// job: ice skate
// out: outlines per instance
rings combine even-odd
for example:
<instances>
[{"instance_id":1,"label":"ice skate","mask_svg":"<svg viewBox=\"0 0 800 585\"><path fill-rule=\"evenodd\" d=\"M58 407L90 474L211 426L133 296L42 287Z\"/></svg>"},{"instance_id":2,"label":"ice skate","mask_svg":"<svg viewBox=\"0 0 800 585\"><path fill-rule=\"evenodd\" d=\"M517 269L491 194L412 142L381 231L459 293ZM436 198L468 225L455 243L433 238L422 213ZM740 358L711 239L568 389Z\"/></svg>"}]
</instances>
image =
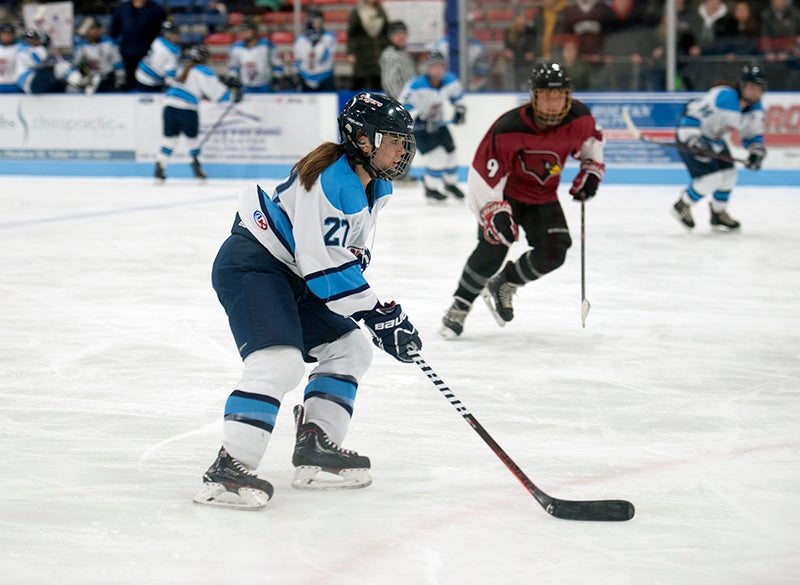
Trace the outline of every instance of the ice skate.
<instances>
[{"instance_id":1,"label":"ice skate","mask_svg":"<svg viewBox=\"0 0 800 585\"><path fill-rule=\"evenodd\" d=\"M481 295L498 325L502 327L514 318L512 299L520 285L508 282L503 270L487 282L486 287L482 290Z\"/></svg>"},{"instance_id":2,"label":"ice skate","mask_svg":"<svg viewBox=\"0 0 800 585\"><path fill-rule=\"evenodd\" d=\"M248 510L262 509L272 496L274 491L273 486L267 481L259 478L248 470L241 462L234 458L222 447L215 461L203 476L204 487L193 497L195 503Z\"/></svg>"},{"instance_id":3,"label":"ice skate","mask_svg":"<svg viewBox=\"0 0 800 585\"><path fill-rule=\"evenodd\" d=\"M453 184L445 186L446 191L456 199L459 200L463 200L465 196L464 194L456 184Z\"/></svg>"},{"instance_id":4,"label":"ice skate","mask_svg":"<svg viewBox=\"0 0 800 585\"><path fill-rule=\"evenodd\" d=\"M442 320L442 326L439 331L440 336L446 339L454 339L458 337L462 334L465 320L471 308L471 303L465 301L459 297L455 297L453 303L448 309Z\"/></svg>"},{"instance_id":5,"label":"ice skate","mask_svg":"<svg viewBox=\"0 0 800 585\"><path fill-rule=\"evenodd\" d=\"M163 183L166 179L165 169L161 163L157 161L153 175L157 182Z\"/></svg>"},{"instance_id":6,"label":"ice skate","mask_svg":"<svg viewBox=\"0 0 800 585\"><path fill-rule=\"evenodd\" d=\"M728 214L727 210L723 210L719 212L714 211L713 205L709 204L710 210L710 224L716 228L725 228L728 230L734 230L740 228L740 222L734 219Z\"/></svg>"},{"instance_id":7,"label":"ice skate","mask_svg":"<svg viewBox=\"0 0 800 585\"><path fill-rule=\"evenodd\" d=\"M443 194L436 190L426 187L425 188L425 198L428 203L438 204L443 202L447 200L447 196Z\"/></svg>"},{"instance_id":8,"label":"ice skate","mask_svg":"<svg viewBox=\"0 0 800 585\"><path fill-rule=\"evenodd\" d=\"M313 423L303 423L304 408L298 404L294 409L295 420L297 427L296 443L291 463L297 468L291 485L296 489L317 490L346 489L367 487L373 482L369 473L370 459L353 451L342 449L332 441L320 427ZM331 477L318 477L321 472Z\"/></svg>"},{"instance_id":9,"label":"ice skate","mask_svg":"<svg viewBox=\"0 0 800 585\"><path fill-rule=\"evenodd\" d=\"M682 198L673 205L673 211L678 219L689 231L695 227L695 223L692 214L690 205L684 202Z\"/></svg>"},{"instance_id":10,"label":"ice skate","mask_svg":"<svg viewBox=\"0 0 800 585\"><path fill-rule=\"evenodd\" d=\"M193 157L191 164L191 167L194 177L200 180L205 180L207 177L197 157Z\"/></svg>"}]
</instances>

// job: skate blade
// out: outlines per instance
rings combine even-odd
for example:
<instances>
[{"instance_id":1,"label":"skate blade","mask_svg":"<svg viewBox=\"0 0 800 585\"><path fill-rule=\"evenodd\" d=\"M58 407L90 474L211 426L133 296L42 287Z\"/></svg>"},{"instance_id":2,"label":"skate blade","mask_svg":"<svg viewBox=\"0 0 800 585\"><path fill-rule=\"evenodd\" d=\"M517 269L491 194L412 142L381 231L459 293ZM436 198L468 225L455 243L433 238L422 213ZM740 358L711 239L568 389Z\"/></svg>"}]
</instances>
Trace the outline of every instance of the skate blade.
<instances>
[{"instance_id":1,"label":"skate blade","mask_svg":"<svg viewBox=\"0 0 800 585\"><path fill-rule=\"evenodd\" d=\"M497 324L501 327L505 327L507 322L504 320L502 318L496 310L494 306L492 297L488 290L485 287L480 294L487 306L490 312Z\"/></svg>"},{"instance_id":2,"label":"skate blade","mask_svg":"<svg viewBox=\"0 0 800 585\"><path fill-rule=\"evenodd\" d=\"M372 479L368 469L357 468L343 469L336 473L330 473L317 466L301 466L296 468L295 474L292 483L292 488L304 490L334 490L363 488L371 485ZM324 477L318 477L318 473L325 473ZM327 479L335 477L339 479Z\"/></svg>"},{"instance_id":3,"label":"skate blade","mask_svg":"<svg viewBox=\"0 0 800 585\"><path fill-rule=\"evenodd\" d=\"M443 339L450 340L459 339L460 335L448 327L443 325L439 330L439 334Z\"/></svg>"},{"instance_id":4,"label":"skate blade","mask_svg":"<svg viewBox=\"0 0 800 585\"><path fill-rule=\"evenodd\" d=\"M194 503L244 510L258 510L264 508L269 500L269 496L263 491L250 488L239 488L238 493L227 490L224 485L218 483L208 482L195 495L193 499Z\"/></svg>"}]
</instances>

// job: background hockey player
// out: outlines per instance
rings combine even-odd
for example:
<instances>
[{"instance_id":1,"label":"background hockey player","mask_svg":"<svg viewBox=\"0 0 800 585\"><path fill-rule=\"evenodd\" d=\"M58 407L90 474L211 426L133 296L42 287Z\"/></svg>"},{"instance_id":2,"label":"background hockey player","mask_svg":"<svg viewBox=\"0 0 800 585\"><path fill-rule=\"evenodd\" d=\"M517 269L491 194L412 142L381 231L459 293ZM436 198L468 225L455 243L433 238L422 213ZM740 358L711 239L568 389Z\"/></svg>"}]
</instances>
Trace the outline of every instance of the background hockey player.
<instances>
[{"instance_id":1,"label":"background hockey player","mask_svg":"<svg viewBox=\"0 0 800 585\"><path fill-rule=\"evenodd\" d=\"M244 365L244 373L225 405L222 449L203 477L204 487L194 498L198 503L249 508L263 507L274 491L271 484L253 474L267 447L284 395L295 388L305 376L305 362L316 363L304 389L303 404L295 407L297 431L292 463L296 467L293 486L300 489L365 487L371 483L369 458L341 448L353 413L359 381L371 363L372 349L357 324L358 320L371 332L375 345L402 362L412 362L409 345L421 348L420 336L398 304L381 302L363 275L371 257L367 245L377 217L392 195L391 181L406 174L415 152L411 117L399 103L382 94L360 93L347 102L338 119L341 144L323 143L295 164L289 177L270 195L254 184L243 191L232 233L219 250L212 272L212 283L224 308Z\"/></svg>"},{"instance_id":2,"label":"background hockey player","mask_svg":"<svg viewBox=\"0 0 800 585\"><path fill-rule=\"evenodd\" d=\"M17 58L22 46L17 39L16 30L13 24L7 23L3 23L0 27L0 94L11 93L19 93L23 90L16 84L16 66Z\"/></svg>"},{"instance_id":3,"label":"background hockey player","mask_svg":"<svg viewBox=\"0 0 800 585\"><path fill-rule=\"evenodd\" d=\"M246 92L257 93L268 93L273 91L273 86L281 81L284 75L284 65L276 46L268 39L259 37L257 24L252 20L247 20L241 34L241 39L231 46L229 60L229 77L228 84L232 86L239 84Z\"/></svg>"},{"instance_id":4,"label":"background hockey player","mask_svg":"<svg viewBox=\"0 0 800 585\"><path fill-rule=\"evenodd\" d=\"M23 39L23 43L16 58L16 78L18 87L28 94L51 93L63 93L69 89L84 91L89 94L93 92L96 87L91 76L82 74L70 63L64 59L55 51L52 55L48 49L49 40L46 34L40 33L34 29L26 29Z\"/></svg>"},{"instance_id":5,"label":"background hockey player","mask_svg":"<svg viewBox=\"0 0 800 585\"><path fill-rule=\"evenodd\" d=\"M426 62L427 73L412 78L403 89L401 101L414 118L414 133L419 153L423 156L422 162L424 166L423 181L425 196L429 202L438 202L445 201L449 195L462 200L465 196L457 186L457 159L456 146L448 127L448 123L463 124L466 120L466 107L463 102L464 92L461 82L455 74L447 70L447 61L443 54L433 50L428 56ZM452 118L448 119L450 110L453 110Z\"/></svg>"},{"instance_id":6,"label":"background hockey player","mask_svg":"<svg viewBox=\"0 0 800 585\"><path fill-rule=\"evenodd\" d=\"M478 243L464 267L451 306L445 314L440 334L447 339L461 335L466 317L474 300L485 288L492 313L500 326L513 319L512 297L519 288L562 266L572 242L557 192L562 170L570 155L580 160L580 170L569 191L575 200L584 201L594 196L605 172L603 161L604 138L588 107L572 97L570 77L558 63L535 65L531 75L531 102L506 112L497 119L479 144L468 174L468 203L479 222ZM514 262L510 261L500 270L511 246L517 239L519 227L523 229L529 248Z\"/></svg>"},{"instance_id":7,"label":"background hockey player","mask_svg":"<svg viewBox=\"0 0 800 585\"><path fill-rule=\"evenodd\" d=\"M324 24L323 14L318 8L308 8L306 28L303 33L296 38L293 48L295 71L295 84L302 92L329 92L336 91L334 76L334 59L338 42L334 33L325 29Z\"/></svg>"},{"instance_id":8,"label":"background hockey player","mask_svg":"<svg viewBox=\"0 0 800 585\"><path fill-rule=\"evenodd\" d=\"M126 72L118 46L114 40L103 34L103 28L99 21L89 16L79 28L84 38L76 46L73 60L77 68L85 74L91 75L97 92L103 92L124 91L126 84Z\"/></svg>"},{"instance_id":9,"label":"background hockey player","mask_svg":"<svg viewBox=\"0 0 800 585\"><path fill-rule=\"evenodd\" d=\"M139 63L135 73L137 85L137 91L148 92L161 92L169 86L174 78L179 64L181 53L181 48L179 44L180 32L176 24L170 21L165 21L162 26L161 35L154 40L148 53Z\"/></svg>"},{"instance_id":10,"label":"background hockey player","mask_svg":"<svg viewBox=\"0 0 800 585\"><path fill-rule=\"evenodd\" d=\"M199 161L200 149L198 141L199 127L199 103L203 98L214 102L239 101L241 94L237 88L231 89L220 81L212 69L206 65L209 55L209 49L204 45L194 45L188 52L189 61L179 72L166 92L163 103L163 139L156 161L154 177L162 181L166 179L165 170L169 159L172 155L181 134L185 136L187 149L192 158L191 165L193 175L199 179L205 179L206 175Z\"/></svg>"},{"instance_id":11,"label":"background hockey player","mask_svg":"<svg viewBox=\"0 0 800 585\"><path fill-rule=\"evenodd\" d=\"M703 152L730 158L731 154L725 138L733 130L737 130L743 145L749 152L746 168L755 171L760 169L767 152L763 141L764 125L764 111L761 100L767 85L766 78L758 66L744 66L737 87L722 85L714 87L701 97L691 101L686 105L683 116L676 130L677 141L687 147L689 151L679 151L691 177L691 181L672 208L684 227L691 229L696 225L690 208L704 197L710 196L710 222L713 227L734 230L740 228L740 222L730 216L727 209L730 195L737 181L737 173L733 161L704 156Z\"/></svg>"}]
</instances>

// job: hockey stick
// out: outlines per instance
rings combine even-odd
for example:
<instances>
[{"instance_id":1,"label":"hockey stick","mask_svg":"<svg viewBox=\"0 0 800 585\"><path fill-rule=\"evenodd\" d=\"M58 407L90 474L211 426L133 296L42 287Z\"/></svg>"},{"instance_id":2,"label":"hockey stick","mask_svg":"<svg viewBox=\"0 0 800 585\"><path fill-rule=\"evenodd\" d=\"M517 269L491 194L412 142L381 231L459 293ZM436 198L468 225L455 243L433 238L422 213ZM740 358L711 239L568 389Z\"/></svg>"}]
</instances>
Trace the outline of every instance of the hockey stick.
<instances>
[{"instance_id":1,"label":"hockey stick","mask_svg":"<svg viewBox=\"0 0 800 585\"><path fill-rule=\"evenodd\" d=\"M728 155L717 153L711 150L704 150L693 148L679 142L664 142L651 139L643 135L641 131L636 127L631 117L628 106L622 106L621 115L628 131L638 140L643 142L691 153L699 157L704 157L729 162L737 162L747 164L749 160L733 157Z\"/></svg>"},{"instance_id":2,"label":"hockey stick","mask_svg":"<svg viewBox=\"0 0 800 585\"><path fill-rule=\"evenodd\" d=\"M581 204L581 300L581 315L582 327L585 327L586 321L590 308L590 303L586 296L585 287L585 250L586 246L585 227L585 199L581 199Z\"/></svg>"},{"instance_id":3,"label":"hockey stick","mask_svg":"<svg viewBox=\"0 0 800 585\"><path fill-rule=\"evenodd\" d=\"M464 405L456 398L452 392L426 362L413 346L409 351L409 355L436 387L462 416L544 509L548 513L557 518L569 520L600 521L627 521L634 517L635 511L633 504L624 500L606 500L574 501L558 499L547 494L535 485L490 435Z\"/></svg>"},{"instance_id":4,"label":"hockey stick","mask_svg":"<svg viewBox=\"0 0 800 585\"><path fill-rule=\"evenodd\" d=\"M235 100L231 97L230 103L212 126L206 133L199 143L197 147L198 150L202 149L203 146L233 108L235 104Z\"/></svg>"}]
</instances>

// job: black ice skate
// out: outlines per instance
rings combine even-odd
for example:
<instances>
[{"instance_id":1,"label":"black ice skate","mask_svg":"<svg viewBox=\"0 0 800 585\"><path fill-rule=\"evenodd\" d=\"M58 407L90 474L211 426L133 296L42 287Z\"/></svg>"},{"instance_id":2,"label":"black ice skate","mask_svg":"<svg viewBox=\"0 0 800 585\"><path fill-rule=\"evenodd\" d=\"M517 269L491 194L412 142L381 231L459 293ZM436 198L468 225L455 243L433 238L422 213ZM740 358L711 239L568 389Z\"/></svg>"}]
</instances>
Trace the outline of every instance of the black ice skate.
<instances>
[{"instance_id":1,"label":"black ice skate","mask_svg":"<svg viewBox=\"0 0 800 585\"><path fill-rule=\"evenodd\" d=\"M471 308L471 303L464 300L459 297L455 297L453 302L442 319L442 326L439 332L441 337L448 339L454 339L462 334L465 320Z\"/></svg>"},{"instance_id":2,"label":"black ice skate","mask_svg":"<svg viewBox=\"0 0 800 585\"><path fill-rule=\"evenodd\" d=\"M502 327L514 318L512 299L520 285L508 282L503 270L487 282L486 287L482 290L481 295L488 307L498 325Z\"/></svg>"},{"instance_id":3,"label":"black ice skate","mask_svg":"<svg viewBox=\"0 0 800 585\"><path fill-rule=\"evenodd\" d=\"M457 185L454 184L450 185L446 185L445 188L454 198L459 200L463 200L465 196L463 192L459 188Z\"/></svg>"},{"instance_id":4,"label":"black ice skate","mask_svg":"<svg viewBox=\"0 0 800 585\"><path fill-rule=\"evenodd\" d=\"M217 458L203 476L204 487L194 496L194 502L203 504L251 510L263 508L272 496L274 491L273 486L267 481L259 478L248 470L241 462L233 458L223 446L219 452Z\"/></svg>"},{"instance_id":5,"label":"black ice skate","mask_svg":"<svg viewBox=\"0 0 800 585\"><path fill-rule=\"evenodd\" d=\"M425 187L425 197L427 202L432 203L439 203L443 202L447 200L447 196L443 194L436 190Z\"/></svg>"},{"instance_id":6,"label":"black ice skate","mask_svg":"<svg viewBox=\"0 0 800 585\"><path fill-rule=\"evenodd\" d=\"M319 426L313 423L303 423L304 408L298 404L294 409L297 430L296 443L291 463L297 468L291 485L295 488L313 490L360 488L369 486L372 482L369 472L370 466L370 459L353 451L343 449L334 443ZM317 477L320 472L335 475L339 479L329 479Z\"/></svg>"},{"instance_id":7,"label":"black ice skate","mask_svg":"<svg viewBox=\"0 0 800 585\"><path fill-rule=\"evenodd\" d=\"M674 204L673 209L676 216L683 225L688 229L693 229L695 225L691 210L691 206L685 203L681 198Z\"/></svg>"},{"instance_id":8,"label":"black ice skate","mask_svg":"<svg viewBox=\"0 0 800 585\"><path fill-rule=\"evenodd\" d=\"M161 182L165 181L167 177L166 178L165 170L163 166L160 162L157 162L155 168L154 173L154 177L157 181Z\"/></svg>"},{"instance_id":9,"label":"black ice skate","mask_svg":"<svg viewBox=\"0 0 800 585\"><path fill-rule=\"evenodd\" d=\"M197 157L193 157L191 164L191 167L194 177L201 180L205 180L207 177Z\"/></svg>"},{"instance_id":10,"label":"black ice skate","mask_svg":"<svg viewBox=\"0 0 800 585\"><path fill-rule=\"evenodd\" d=\"M726 210L723 210L719 212L715 212L712 205L710 203L710 222L713 227L722 228L726 228L729 230L734 230L740 228L740 222L734 219L728 214Z\"/></svg>"}]
</instances>

